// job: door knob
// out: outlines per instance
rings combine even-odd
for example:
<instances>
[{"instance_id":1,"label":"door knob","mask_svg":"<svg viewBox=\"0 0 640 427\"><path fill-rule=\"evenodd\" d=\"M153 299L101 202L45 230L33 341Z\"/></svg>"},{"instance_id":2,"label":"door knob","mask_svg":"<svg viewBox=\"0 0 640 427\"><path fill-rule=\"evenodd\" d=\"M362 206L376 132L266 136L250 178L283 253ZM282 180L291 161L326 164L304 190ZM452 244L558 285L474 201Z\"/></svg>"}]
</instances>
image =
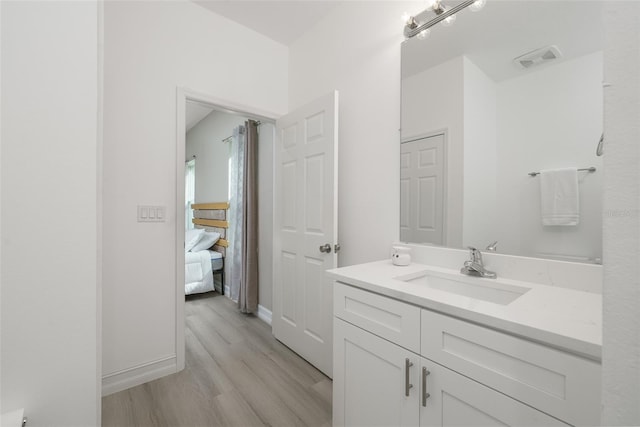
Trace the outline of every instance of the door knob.
<instances>
[{"instance_id":1,"label":"door knob","mask_svg":"<svg viewBox=\"0 0 640 427\"><path fill-rule=\"evenodd\" d=\"M319 247L320 252L325 253L331 253L331 251L332 249L330 244L328 243Z\"/></svg>"}]
</instances>

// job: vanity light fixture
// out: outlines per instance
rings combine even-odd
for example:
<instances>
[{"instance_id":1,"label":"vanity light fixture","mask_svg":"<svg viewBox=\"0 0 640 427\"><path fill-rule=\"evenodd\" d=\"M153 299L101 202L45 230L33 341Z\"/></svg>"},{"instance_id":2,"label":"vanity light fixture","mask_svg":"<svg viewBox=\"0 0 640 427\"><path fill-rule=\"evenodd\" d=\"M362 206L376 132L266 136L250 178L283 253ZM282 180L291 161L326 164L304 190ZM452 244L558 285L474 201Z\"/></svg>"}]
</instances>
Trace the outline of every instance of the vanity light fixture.
<instances>
[{"instance_id":1,"label":"vanity light fixture","mask_svg":"<svg viewBox=\"0 0 640 427\"><path fill-rule=\"evenodd\" d=\"M431 7L434 13L438 16L445 13L446 11L445 7L442 5L442 1L440 0L436 0ZM441 21L444 26L448 26L453 25L454 21L455 23L456 18L455 14L453 14L448 16Z\"/></svg>"},{"instance_id":2,"label":"vanity light fixture","mask_svg":"<svg viewBox=\"0 0 640 427\"><path fill-rule=\"evenodd\" d=\"M452 25L456 18L455 14L468 7L473 11L478 11L486 4L486 0L466 0L450 8L445 8L441 0L435 0L430 8L436 16L429 20L423 23L419 23L414 16L410 16L405 22L404 34L407 39L416 36L420 38L426 38L430 28L440 22L445 26Z\"/></svg>"}]
</instances>

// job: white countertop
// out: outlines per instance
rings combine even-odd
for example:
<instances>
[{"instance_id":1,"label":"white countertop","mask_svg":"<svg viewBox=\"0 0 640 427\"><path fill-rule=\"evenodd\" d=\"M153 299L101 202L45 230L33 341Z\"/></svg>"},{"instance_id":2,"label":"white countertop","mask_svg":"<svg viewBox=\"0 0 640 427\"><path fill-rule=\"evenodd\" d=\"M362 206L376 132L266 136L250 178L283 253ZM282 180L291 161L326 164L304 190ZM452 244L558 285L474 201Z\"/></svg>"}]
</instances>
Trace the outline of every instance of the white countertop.
<instances>
[{"instance_id":1,"label":"white countertop","mask_svg":"<svg viewBox=\"0 0 640 427\"><path fill-rule=\"evenodd\" d=\"M1 421L0 426L5 427L22 427L23 423L24 415L24 409L20 409L10 412L6 412L1 415Z\"/></svg>"},{"instance_id":2,"label":"white countertop","mask_svg":"<svg viewBox=\"0 0 640 427\"><path fill-rule=\"evenodd\" d=\"M414 263L408 266L394 266L390 260L381 261L339 268L327 271L328 276L338 281L379 294L486 326L539 342L599 361L601 360L602 335L602 295L559 287L499 278L500 282L511 285L527 287L531 289L506 306L448 292L430 288L423 284L402 281L394 278L427 270L454 275L461 275L460 271ZM474 280L486 281L491 279L474 278Z\"/></svg>"}]
</instances>

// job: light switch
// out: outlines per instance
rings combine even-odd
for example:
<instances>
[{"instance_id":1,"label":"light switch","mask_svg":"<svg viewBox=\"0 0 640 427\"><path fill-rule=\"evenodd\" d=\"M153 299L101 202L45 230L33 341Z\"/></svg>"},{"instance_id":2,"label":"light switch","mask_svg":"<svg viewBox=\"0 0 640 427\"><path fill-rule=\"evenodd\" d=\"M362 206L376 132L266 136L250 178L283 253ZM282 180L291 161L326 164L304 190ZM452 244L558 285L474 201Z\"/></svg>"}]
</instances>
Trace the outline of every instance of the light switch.
<instances>
[{"instance_id":1,"label":"light switch","mask_svg":"<svg viewBox=\"0 0 640 427\"><path fill-rule=\"evenodd\" d=\"M165 214L166 210L165 206L146 206L138 205L138 214L137 218L138 222L165 222Z\"/></svg>"}]
</instances>

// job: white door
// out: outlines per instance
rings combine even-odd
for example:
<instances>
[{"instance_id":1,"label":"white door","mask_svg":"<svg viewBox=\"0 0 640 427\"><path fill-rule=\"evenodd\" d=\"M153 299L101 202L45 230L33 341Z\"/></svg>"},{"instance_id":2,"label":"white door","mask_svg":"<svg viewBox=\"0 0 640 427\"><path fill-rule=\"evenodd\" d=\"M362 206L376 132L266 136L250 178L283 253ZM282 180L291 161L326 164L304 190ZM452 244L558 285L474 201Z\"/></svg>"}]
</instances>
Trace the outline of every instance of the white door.
<instances>
[{"instance_id":1,"label":"white door","mask_svg":"<svg viewBox=\"0 0 640 427\"><path fill-rule=\"evenodd\" d=\"M337 267L337 187L338 93L334 92L311 103L276 121L276 142L274 154L274 271L272 325L274 336L328 376L332 377L332 282L325 277L325 270Z\"/></svg>"},{"instance_id":2,"label":"white door","mask_svg":"<svg viewBox=\"0 0 640 427\"><path fill-rule=\"evenodd\" d=\"M417 426L419 422L419 381L420 357L405 349L337 318L335 318L335 374L333 388L333 426Z\"/></svg>"},{"instance_id":3,"label":"white door","mask_svg":"<svg viewBox=\"0 0 640 427\"><path fill-rule=\"evenodd\" d=\"M400 221L400 240L406 242L444 244L444 205L445 183L445 141L443 134L401 143L401 198Z\"/></svg>"},{"instance_id":4,"label":"white door","mask_svg":"<svg viewBox=\"0 0 640 427\"><path fill-rule=\"evenodd\" d=\"M511 426L566 426L568 425L546 414L431 361L422 357L422 365L420 371L420 426L494 426L498 427Z\"/></svg>"}]
</instances>

